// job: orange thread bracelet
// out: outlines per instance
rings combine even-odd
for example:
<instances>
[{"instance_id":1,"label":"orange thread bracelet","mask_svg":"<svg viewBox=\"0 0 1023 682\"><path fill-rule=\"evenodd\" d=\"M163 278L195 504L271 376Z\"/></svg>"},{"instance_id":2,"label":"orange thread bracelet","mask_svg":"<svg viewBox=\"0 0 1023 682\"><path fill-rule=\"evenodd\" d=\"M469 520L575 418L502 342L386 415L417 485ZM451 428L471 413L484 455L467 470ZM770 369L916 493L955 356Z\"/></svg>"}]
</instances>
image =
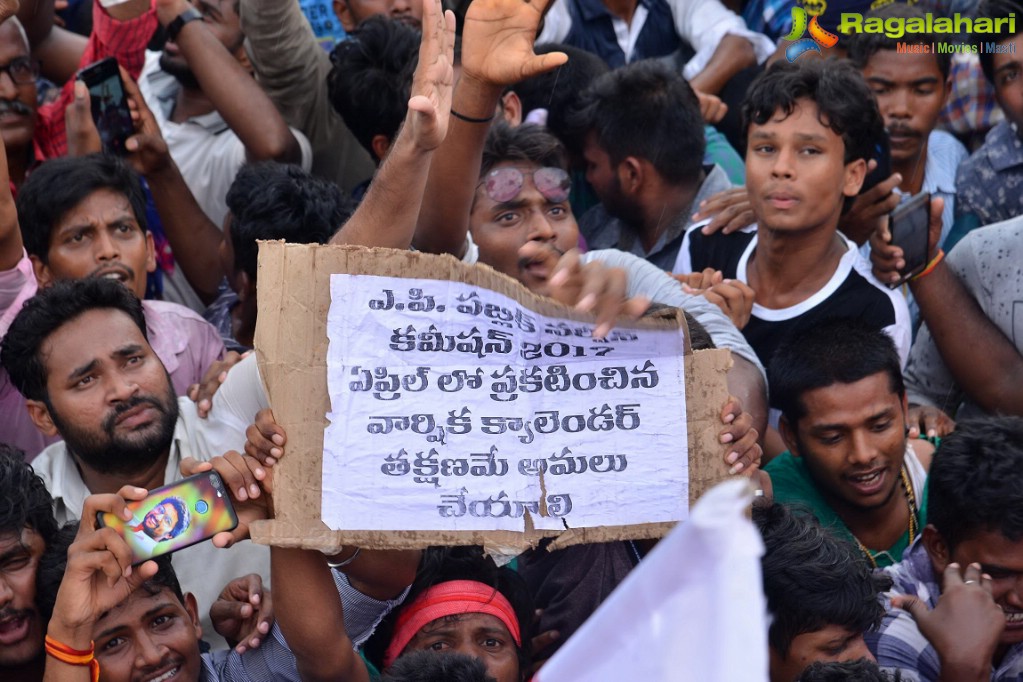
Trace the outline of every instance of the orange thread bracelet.
<instances>
[{"instance_id":1,"label":"orange thread bracelet","mask_svg":"<svg viewBox=\"0 0 1023 682\"><path fill-rule=\"evenodd\" d=\"M92 641L88 650L76 650L46 635L45 640L45 648L46 654L66 664L76 666L89 666L92 682L98 682L100 674L100 666L95 657L95 647Z\"/></svg>"},{"instance_id":2,"label":"orange thread bracelet","mask_svg":"<svg viewBox=\"0 0 1023 682\"><path fill-rule=\"evenodd\" d=\"M925 269L916 275L912 277L910 281L916 281L931 273L943 259L946 253L940 247L938 252L932 260L930 261Z\"/></svg>"}]
</instances>

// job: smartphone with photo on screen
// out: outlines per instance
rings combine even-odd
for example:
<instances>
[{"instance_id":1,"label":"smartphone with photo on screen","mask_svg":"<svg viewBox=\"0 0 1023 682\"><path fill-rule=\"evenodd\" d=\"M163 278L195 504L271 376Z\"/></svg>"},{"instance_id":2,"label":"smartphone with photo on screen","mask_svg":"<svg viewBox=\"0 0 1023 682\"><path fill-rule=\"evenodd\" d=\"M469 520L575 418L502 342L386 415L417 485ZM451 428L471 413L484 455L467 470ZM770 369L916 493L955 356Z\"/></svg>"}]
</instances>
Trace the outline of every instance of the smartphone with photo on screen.
<instances>
[{"instance_id":1,"label":"smartphone with photo on screen","mask_svg":"<svg viewBox=\"0 0 1023 682\"><path fill-rule=\"evenodd\" d=\"M104 150L120 155L126 154L125 144L128 138L135 134L135 130L117 61L112 56L83 68L78 75L78 79L82 80L89 90L92 116L98 130Z\"/></svg>"},{"instance_id":2,"label":"smartphone with photo on screen","mask_svg":"<svg viewBox=\"0 0 1023 682\"><path fill-rule=\"evenodd\" d=\"M220 532L233 530L238 525L238 518L229 500L225 486L218 473L211 471L192 476L170 485L152 490L144 500L127 502L134 518L127 522L105 511L97 515L99 526L113 528L123 535L132 552L132 564L137 565L149 559L183 549L208 539Z\"/></svg>"},{"instance_id":3,"label":"smartphone with photo on screen","mask_svg":"<svg viewBox=\"0 0 1023 682\"><path fill-rule=\"evenodd\" d=\"M902 249L905 266L899 273L901 279L888 285L892 288L899 286L926 268L929 258L930 193L922 192L900 204L890 215L889 226L892 244Z\"/></svg>"}]
</instances>

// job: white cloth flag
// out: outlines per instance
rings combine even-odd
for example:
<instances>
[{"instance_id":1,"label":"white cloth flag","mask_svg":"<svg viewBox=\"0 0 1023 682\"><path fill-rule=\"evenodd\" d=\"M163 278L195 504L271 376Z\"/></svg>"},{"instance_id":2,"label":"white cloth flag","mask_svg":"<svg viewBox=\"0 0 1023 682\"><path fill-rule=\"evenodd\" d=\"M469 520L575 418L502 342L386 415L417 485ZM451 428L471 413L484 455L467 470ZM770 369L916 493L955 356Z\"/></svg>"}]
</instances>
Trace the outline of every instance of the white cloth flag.
<instances>
[{"instance_id":1,"label":"white cloth flag","mask_svg":"<svg viewBox=\"0 0 1023 682\"><path fill-rule=\"evenodd\" d=\"M766 605L762 587L760 559L764 549L759 533L743 512L751 500L747 482L735 480L720 484L702 497L692 510L689 519L664 538L533 679L537 682L605 682L698 680L702 682L766 682L768 678L768 655Z\"/></svg>"}]
</instances>

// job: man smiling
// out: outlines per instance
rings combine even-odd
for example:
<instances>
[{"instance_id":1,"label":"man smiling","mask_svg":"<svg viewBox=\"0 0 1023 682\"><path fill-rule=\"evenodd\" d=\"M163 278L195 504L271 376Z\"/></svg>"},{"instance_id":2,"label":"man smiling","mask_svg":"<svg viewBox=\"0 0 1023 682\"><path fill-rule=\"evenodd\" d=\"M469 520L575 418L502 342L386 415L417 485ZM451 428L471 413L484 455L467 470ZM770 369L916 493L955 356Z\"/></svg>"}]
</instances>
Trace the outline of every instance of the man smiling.
<instances>
[{"instance_id":1,"label":"man smiling","mask_svg":"<svg viewBox=\"0 0 1023 682\"><path fill-rule=\"evenodd\" d=\"M157 542L162 542L175 538L188 527L190 515L186 503L180 497L170 497L163 500L146 514L141 522L132 526L131 530L136 533L143 533L151 539Z\"/></svg>"},{"instance_id":2,"label":"man smiling","mask_svg":"<svg viewBox=\"0 0 1023 682\"><path fill-rule=\"evenodd\" d=\"M877 633L867 633L867 642L882 667L901 671L902 679L914 682L1008 682L1023 679L1023 539L1023 419L1010 416L961 423L936 452L928 484L930 497L929 524L923 530L922 541L910 549L903 561L887 571L894 580L893 605Z\"/></svg>"},{"instance_id":3,"label":"man smiling","mask_svg":"<svg viewBox=\"0 0 1023 682\"><path fill-rule=\"evenodd\" d=\"M42 655L44 624L36 608L36 575L41 556L58 529L51 510L52 501L43 482L22 459L21 454L4 445L0 445L0 523L0 677L7 682L35 681L41 678L43 664Z\"/></svg>"},{"instance_id":4,"label":"man smiling","mask_svg":"<svg viewBox=\"0 0 1023 682\"><path fill-rule=\"evenodd\" d=\"M900 560L905 549L918 537L925 521L926 496L924 483L932 447L924 442L910 444L906 436L906 398L898 356L888 336L856 320L827 322L791 338L778 349L768 370L772 396L781 410L780 431L789 451L773 459L764 469L771 477L776 502L808 506L824 527L856 544L874 567L889 565Z\"/></svg>"}]
</instances>

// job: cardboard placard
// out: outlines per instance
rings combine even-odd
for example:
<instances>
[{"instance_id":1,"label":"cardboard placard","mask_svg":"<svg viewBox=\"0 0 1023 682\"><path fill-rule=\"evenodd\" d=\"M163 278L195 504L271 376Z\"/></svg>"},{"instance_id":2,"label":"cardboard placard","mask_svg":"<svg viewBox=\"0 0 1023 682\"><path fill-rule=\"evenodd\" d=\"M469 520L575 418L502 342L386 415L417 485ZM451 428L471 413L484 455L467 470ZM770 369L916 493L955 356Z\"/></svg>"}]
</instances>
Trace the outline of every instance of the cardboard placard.
<instances>
[{"instance_id":1,"label":"cardboard placard","mask_svg":"<svg viewBox=\"0 0 1023 682\"><path fill-rule=\"evenodd\" d=\"M287 454L274 468L275 520L252 524L252 539L259 543L337 551L343 545L385 549L474 544L523 549L558 531L331 531L321 519L323 440L331 406L327 388L327 315L331 305L330 275L339 273L462 282L497 292L542 315L584 322L592 318L529 292L519 283L485 266L468 266L451 257L385 249L285 244L281 242L261 242L259 260L259 315L255 338L259 367L276 419L288 434ZM721 427L719 412L727 396L725 374L732 363L728 350L690 352L686 335L685 373L689 458L690 504L715 483L728 477L722 447L716 440ZM587 542L660 537L675 524L667 523L570 529L560 533L555 546ZM633 326L669 329L685 321L652 317Z\"/></svg>"}]
</instances>

